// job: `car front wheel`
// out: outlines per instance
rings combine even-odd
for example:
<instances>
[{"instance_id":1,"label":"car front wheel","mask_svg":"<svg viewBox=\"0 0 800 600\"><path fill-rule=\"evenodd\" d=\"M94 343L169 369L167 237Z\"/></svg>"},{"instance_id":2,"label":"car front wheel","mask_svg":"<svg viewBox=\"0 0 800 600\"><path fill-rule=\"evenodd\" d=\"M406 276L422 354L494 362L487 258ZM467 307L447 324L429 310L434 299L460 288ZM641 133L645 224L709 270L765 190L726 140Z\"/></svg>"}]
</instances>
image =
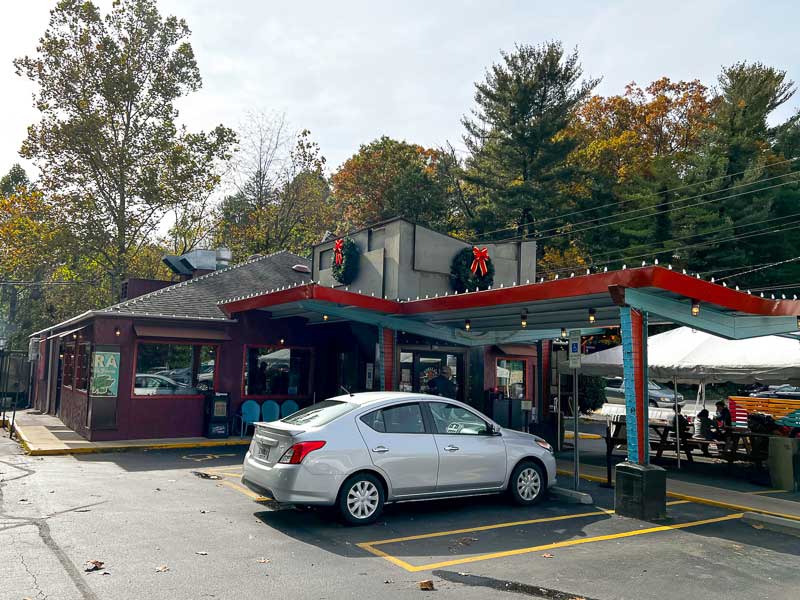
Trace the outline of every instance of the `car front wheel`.
<instances>
[{"instance_id":1,"label":"car front wheel","mask_svg":"<svg viewBox=\"0 0 800 600\"><path fill-rule=\"evenodd\" d=\"M527 506L536 504L542 499L545 493L545 476L541 468L537 463L531 462L523 462L516 466L512 473L509 484L509 491L514 502L519 505Z\"/></svg>"},{"instance_id":2,"label":"car front wheel","mask_svg":"<svg viewBox=\"0 0 800 600\"><path fill-rule=\"evenodd\" d=\"M352 525L366 525L376 521L382 512L385 500L383 486L376 476L368 473L354 475L347 479L341 489L338 500L338 509L345 522Z\"/></svg>"}]
</instances>

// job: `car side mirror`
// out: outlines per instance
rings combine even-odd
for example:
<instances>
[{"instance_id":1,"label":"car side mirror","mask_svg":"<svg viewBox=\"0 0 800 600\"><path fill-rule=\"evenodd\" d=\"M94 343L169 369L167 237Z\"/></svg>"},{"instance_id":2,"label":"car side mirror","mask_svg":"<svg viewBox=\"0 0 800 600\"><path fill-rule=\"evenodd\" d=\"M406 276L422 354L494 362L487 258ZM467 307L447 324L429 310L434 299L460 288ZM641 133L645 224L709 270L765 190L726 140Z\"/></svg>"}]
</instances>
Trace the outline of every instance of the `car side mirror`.
<instances>
[{"instance_id":1,"label":"car side mirror","mask_svg":"<svg viewBox=\"0 0 800 600\"><path fill-rule=\"evenodd\" d=\"M501 428L497 425L493 424L489 424L488 427L487 431L487 435L493 436L500 435L500 430Z\"/></svg>"}]
</instances>

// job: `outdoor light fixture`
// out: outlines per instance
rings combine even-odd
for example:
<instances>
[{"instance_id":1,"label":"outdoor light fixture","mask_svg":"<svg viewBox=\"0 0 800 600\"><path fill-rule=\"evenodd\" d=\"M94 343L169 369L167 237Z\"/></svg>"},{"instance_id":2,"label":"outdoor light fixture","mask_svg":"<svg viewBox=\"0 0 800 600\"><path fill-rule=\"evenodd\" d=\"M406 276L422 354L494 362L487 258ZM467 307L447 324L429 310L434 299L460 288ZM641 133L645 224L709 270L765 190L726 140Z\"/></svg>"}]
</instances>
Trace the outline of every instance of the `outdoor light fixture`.
<instances>
[{"instance_id":1,"label":"outdoor light fixture","mask_svg":"<svg viewBox=\"0 0 800 600\"><path fill-rule=\"evenodd\" d=\"M468 318L466 321L465 319L464 327L466 331L470 331L471 329L471 322Z\"/></svg>"},{"instance_id":2,"label":"outdoor light fixture","mask_svg":"<svg viewBox=\"0 0 800 600\"><path fill-rule=\"evenodd\" d=\"M121 335L121 331L119 327L115 327L114 330L114 335L118 337Z\"/></svg>"},{"instance_id":3,"label":"outdoor light fixture","mask_svg":"<svg viewBox=\"0 0 800 600\"><path fill-rule=\"evenodd\" d=\"M800 328L800 316L798 316L797 319L797 326L799 330Z\"/></svg>"},{"instance_id":4,"label":"outdoor light fixture","mask_svg":"<svg viewBox=\"0 0 800 600\"><path fill-rule=\"evenodd\" d=\"M329 317L327 314L323 314L323 320L326 321L330 318Z\"/></svg>"},{"instance_id":5,"label":"outdoor light fixture","mask_svg":"<svg viewBox=\"0 0 800 600\"><path fill-rule=\"evenodd\" d=\"M526 328L528 323L527 322L527 310L524 310L521 314L521 319L520 324L522 328Z\"/></svg>"},{"instance_id":6,"label":"outdoor light fixture","mask_svg":"<svg viewBox=\"0 0 800 600\"><path fill-rule=\"evenodd\" d=\"M588 319L589 323L595 323L596 319L596 311L593 307L588 310Z\"/></svg>"},{"instance_id":7,"label":"outdoor light fixture","mask_svg":"<svg viewBox=\"0 0 800 600\"><path fill-rule=\"evenodd\" d=\"M279 345L284 345L285 340L283 339L285 338L280 338L279 343L281 344Z\"/></svg>"},{"instance_id":8,"label":"outdoor light fixture","mask_svg":"<svg viewBox=\"0 0 800 600\"><path fill-rule=\"evenodd\" d=\"M563 327L561 329L561 337L562 339L566 339L568 336L567 328Z\"/></svg>"},{"instance_id":9,"label":"outdoor light fixture","mask_svg":"<svg viewBox=\"0 0 800 600\"><path fill-rule=\"evenodd\" d=\"M692 300L691 311L692 316L698 316L698 315L700 311L700 302L697 300Z\"/></svg>"}]
</instances>

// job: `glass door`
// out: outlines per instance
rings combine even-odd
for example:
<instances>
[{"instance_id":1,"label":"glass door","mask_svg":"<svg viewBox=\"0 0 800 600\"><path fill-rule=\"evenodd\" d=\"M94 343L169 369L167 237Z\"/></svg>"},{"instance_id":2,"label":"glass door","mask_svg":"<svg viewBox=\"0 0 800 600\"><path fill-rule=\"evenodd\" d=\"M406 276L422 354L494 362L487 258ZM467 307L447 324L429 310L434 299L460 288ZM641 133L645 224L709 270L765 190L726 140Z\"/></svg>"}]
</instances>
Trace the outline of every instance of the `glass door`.
<instances>
[{"instance_id":1,"label":"glass door","mask_svg":"<svg viewBox=\"0 0 800 600\"><path fill-rule=\"evenodd\" d=\"M449 398L462 400L464 396L463 365L463 355L443 352L408 350L400 351L400 375L398 387L400 391L425 393Z\"/></svg>"}]
</instances>

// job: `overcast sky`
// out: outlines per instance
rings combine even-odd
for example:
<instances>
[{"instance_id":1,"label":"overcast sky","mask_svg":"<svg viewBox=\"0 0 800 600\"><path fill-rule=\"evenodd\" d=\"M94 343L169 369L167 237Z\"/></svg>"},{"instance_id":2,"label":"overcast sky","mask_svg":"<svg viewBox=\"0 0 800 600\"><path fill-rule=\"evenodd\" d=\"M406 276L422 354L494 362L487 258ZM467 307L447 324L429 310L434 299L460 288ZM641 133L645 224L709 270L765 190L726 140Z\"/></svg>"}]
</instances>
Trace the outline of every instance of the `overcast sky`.
<instances>
[{"instance_id":1,"label":"overcast sky","mask_svg":"<svg viewBox=\"0 0 800 600\"><path fill-rule=\"evenodd\" d=\"M536 43L560 38L567 48L578 46L586 75L603 77L598 93L619 94L630 80L644 84L663 75L676 79L699 79L712 85L721 66L740 60L760 61L787 71L790 78L800 81L800 45L797 41L800 3L792 2L597 2L541 1L497 2L448 2L441 0L391 2L338 0L334 2L265 2L261 0L159 0L162 13L185 17L193 33L191 40L204 82L203 89L180 102L181 118L191 129L208 129L220 122L235 127L248 109L285 112L294 129L309 128L333 168L355 152L359 145L385 135L434 147L449 140L462 148L460 117L472 106L473 84L504 49L511 49L515 42ZM17 154L27 126L38 117L31 104L32 85L14 74L12 58L35 51L36 42L46 28L52 0L3 0L0 5L3 34L0 39L0 174L21 160ZM777 116L783 118L800 108L800 93ZM105 11L111 0L97 2Z\"/></svg>"}]
</instances>

